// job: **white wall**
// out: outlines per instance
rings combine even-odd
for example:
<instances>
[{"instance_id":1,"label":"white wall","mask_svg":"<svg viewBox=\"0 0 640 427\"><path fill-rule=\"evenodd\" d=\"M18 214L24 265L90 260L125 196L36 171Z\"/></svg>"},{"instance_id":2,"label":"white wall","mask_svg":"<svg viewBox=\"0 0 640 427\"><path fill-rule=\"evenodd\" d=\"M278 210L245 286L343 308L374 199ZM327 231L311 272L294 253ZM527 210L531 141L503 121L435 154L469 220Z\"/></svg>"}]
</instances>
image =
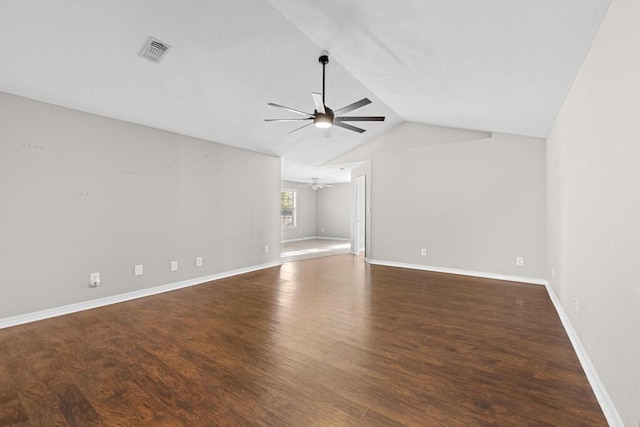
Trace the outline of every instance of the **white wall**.
<instances>
[{"instance_id":1,"label":"white wall","mask_svg":"<svg viewBox=\"0 0 640 427\"><path fill-rule=\"evenodd\" d=\"M549 280L599 377L625 425L634 427L640 425L640 284L638 272L640 248L640 85L640 3L636 0L614 0L575 82L564 104L548 139L548 204Z\"/></svg>"},{"instance_id":2,"label":"white wall","mask_svg":"<svg viewBox=\"0 0 640 427\"><path fill-rule=\"evenodd\" d=\"M316 192L310 188L302 188L303 184L295 182L286 181L282 181L281 186L284 189L289 189L296 190L296 205L297 215L295 228L287 228L281 230L281 240L284 241L314 237L316 234L316 218L317 214L316 201Z\"/></svg>"},{"instance_id":3,"label":"white wall","mask_svg":"<svg viewBox=\"0 0 640 427\"><path fill-rule=\"evenodd\" d=\"M495 134L492 138L373 153L371 161L371 249L367 256L371 259L525 277L544 278L546 269L545 245L545 142L540 139L500 134ZM516 266L516 256L525 257L525 266ZM421 256L421 248L426 248L428 256Z\"/></svg>"},{"instance_id":4,"label":"white wall","mask_svg":"<svg viewBox=\"0 0 640 427\"><path fill-rule=\"evenodd\" d=\"M280 159L0 93L0 319L12 316L133 291L279 260L279 215ZM102 285L94 290L88 287L90 272L101 272ZM145 276L133 277L133 266L144 264ZM179 272L169 272L170 261L179 261ZM204 266L195 268L196 256L204 257ZM263 252L265 244L273 248L268 255Z\"/></svg>"},{"instance_id":5,"label":"white wall","mask_svg":"<svg viewBox=\"0 0 640 427\"><path fill-rule=\"evenodd\" d=\"M345 183L341 184L333 184L333 187L320 189L316 190L317 206L317 216L316 235L320 237L329 237L349 239L351 235L351 208L353 201L352 187L351 183Z\"/></svg>"}]
</instances>

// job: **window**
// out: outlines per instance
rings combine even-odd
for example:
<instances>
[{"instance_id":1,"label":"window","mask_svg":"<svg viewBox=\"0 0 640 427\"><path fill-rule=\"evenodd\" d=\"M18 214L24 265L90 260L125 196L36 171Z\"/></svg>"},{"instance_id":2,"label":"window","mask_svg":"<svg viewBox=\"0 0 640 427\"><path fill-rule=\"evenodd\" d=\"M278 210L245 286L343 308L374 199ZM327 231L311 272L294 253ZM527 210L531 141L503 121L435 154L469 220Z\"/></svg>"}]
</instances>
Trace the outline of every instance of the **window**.
<instances>
[{"instance_id":1,"label":"window","mask_svg":"<svg viewBox=\"0 0 640 427\"><path fill-rule=\"evenodd\" d=\"M296 228L296 190L281 189L281 228Z\"/></svg>"}]
</instances>

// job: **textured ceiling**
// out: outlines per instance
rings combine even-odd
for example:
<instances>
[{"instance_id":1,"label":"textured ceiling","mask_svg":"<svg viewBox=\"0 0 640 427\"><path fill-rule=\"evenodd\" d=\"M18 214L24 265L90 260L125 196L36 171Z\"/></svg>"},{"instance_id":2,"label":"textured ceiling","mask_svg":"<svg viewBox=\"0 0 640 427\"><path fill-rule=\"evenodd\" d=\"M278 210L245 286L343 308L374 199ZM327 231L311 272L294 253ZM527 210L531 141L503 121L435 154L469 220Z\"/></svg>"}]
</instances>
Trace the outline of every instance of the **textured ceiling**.
<instances>
[{"instance_id":1,"label":"textured ceiling","mask_svg":"<svg viewBox=\"0 0 640 427\"><path fill-rule=\"evenodd\" d=\"M406 121L470 129L492 131L538 137L546 137L609 5L610 0L495 0L489 1L467 0L406 0L400 1L338 0L308 1L303 8L298 0L268 0L313 41L327 49L363 84L383 100Z\"/></svg>"},{"instance_id":2,"label":"textured ceiling","mask_svg":"<svg viewBox=\"0 0 640 427\"><path fill-rule=\"evenodd\" d=\"M336 1L172 0L47 0L1 0L0 5L0 90L50 103L286 158L285 165L320 165L406 121L545 137L586 53L610 0L494 0L486 3L475 0ZM269 101L312 112L311 91L321 92L321 67L316 59L324 48L330 52L331 61L327 69L327 104L335 109L368 96L374 103L356 111L362 115L387 115L385 123L363 123L364 135L335 128L331 139L312 126L290 135L296 123L266 123L262 119L296 116L266 105ZM160 65L149 62L136 55L150 35L173 47ZM343 170L334 179L343 181Z\"/></svg>"}]
</instances>

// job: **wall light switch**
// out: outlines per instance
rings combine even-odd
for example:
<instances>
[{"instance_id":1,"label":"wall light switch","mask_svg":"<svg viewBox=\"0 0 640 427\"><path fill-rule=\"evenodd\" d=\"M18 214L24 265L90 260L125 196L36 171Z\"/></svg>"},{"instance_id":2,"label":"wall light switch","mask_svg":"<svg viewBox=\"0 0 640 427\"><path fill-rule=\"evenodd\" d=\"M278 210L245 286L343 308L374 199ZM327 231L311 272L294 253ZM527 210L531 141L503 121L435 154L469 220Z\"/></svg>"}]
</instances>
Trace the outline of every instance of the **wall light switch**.
<instances>
[{"instance_id":1,"label":"wall light switch","mask_svg":"<svg viewBox=\"0 0 640 427\"><path fill-rule=\"evenodd\" d=\"M134 275L137 276L142 276L143 274L143 265L136 265L134 268Z\"/></svg>"},{"instance_id":2,"label":"wall light switch","mask_svg":"<svg viewBox=\"0 0 640 427\"><path fill-rule=\"evenodd\" d=\"M202 261L203 263L202 257L197 257L196 260L196 265L197 267L201 267L202 265Z\"/></svg>"},{"instance_id":3,"label":"wall light switch","mask_svg":"<svg viewBox=\"0 0 640 427\"><path fill-rule=\"evenodd\" d=\"M170 267L170 271L174 272L178 270L178 262L176 261L172 261Z\"/></svg>"}]
</instances>

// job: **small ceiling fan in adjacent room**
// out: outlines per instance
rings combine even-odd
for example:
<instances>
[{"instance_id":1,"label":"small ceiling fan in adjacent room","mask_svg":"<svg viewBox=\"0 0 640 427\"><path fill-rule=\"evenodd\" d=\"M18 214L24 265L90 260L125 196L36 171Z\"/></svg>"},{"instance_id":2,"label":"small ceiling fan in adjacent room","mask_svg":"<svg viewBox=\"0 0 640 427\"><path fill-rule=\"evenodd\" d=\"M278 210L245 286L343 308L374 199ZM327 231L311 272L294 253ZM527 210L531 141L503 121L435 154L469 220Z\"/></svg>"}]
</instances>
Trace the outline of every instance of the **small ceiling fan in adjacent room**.
<instances>
[{"instance_id":1,"label":"small ceiling fan in adjacent room","mask_svg":"<svg viewBox=\"0 0 640 427\"><path fill-rule=\"evenodd\" d=\"M342 114L348 113L371 103L369 99L365 98L336 110L335 111L325 105L325 68L329 60L328 55L321 55L318 60L323 66L322 89L322 94L313 92L312 97L315 107L314 113L309 113L288 107L273 103L268 103L268 105L279 108L304 116L304 118L274 119L265 119L265 121L276 122L301 121L310 121L310 122L289 132L293 133L314 123L316 127L325 129L325 137L331 137L330 128L334 126L360 133L366 132L364 129L345 123L350 122L385 121L385 116L343 116Z\"/></svg>"},{"instance_id":2,"label":"small ceiling fan in adjacent room","mask_svg":"<svg viewBox=\"0 0 640 427\"><path fill-rule=\"evenodd\" d=\"M323 184L319 183L319 178L312 178L310 184L303 185L299 186L304 189L305 188L312 188L314 191L318 189L326 188L330 188L333 186L329 184Z\"/></svg>"}]
</instances>

